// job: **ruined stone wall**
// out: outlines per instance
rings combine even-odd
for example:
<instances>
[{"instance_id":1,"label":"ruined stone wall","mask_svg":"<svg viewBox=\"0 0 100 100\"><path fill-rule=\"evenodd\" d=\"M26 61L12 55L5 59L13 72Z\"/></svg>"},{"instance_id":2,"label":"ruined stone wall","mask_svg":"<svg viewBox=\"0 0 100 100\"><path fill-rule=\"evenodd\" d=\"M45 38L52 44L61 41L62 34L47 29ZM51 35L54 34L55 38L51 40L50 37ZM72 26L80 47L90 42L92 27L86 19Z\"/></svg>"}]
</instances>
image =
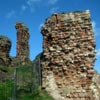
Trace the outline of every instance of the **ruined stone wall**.
<instances>
[{"instance_id":1,"label":"ruined stone wall","mask_svg":"<svg viewBox=\"0 0 100 100\"><path fill-rule=\"evenodd\" d=\"M16 23L15 27L17 30L17 53L16 57L18 61L24 62L28 60L29 60L29 34L27 26L24 24L19 22L17 23Z\"/></svg>"},{"instance_id":2,"label":"ruined stone wall","mask_svg":"<svg viewBox=\"0 0 100 100\"><path fill-rule=\"evenodd\" d=\"M93 65L94 67L95 55L95 43L94 36L93 32L90 18L90 14L88 10L87 11L81 12L64 13L58 14L54 14L46 20L44 25L41 30L43 35L43 61L41 62L42 68L42 83L43 87L46 87L46 89L55 99L56 100L95 100L93 96L93 92L90 88L90 86L94 72Z\"/></svg>"},{"instance_id":3,"label":"ruined stone wall","mask_svg":"<svg viewBox=\"0 0 100 100\"><path fill-rule=\"evenodd\" d=\"M8 38L4 36L0 36L0 66L1 64L8 65L11 63L11 58L10 60L9 54L11 47L11 42Z\"/></svg>"},{"instance_id":4,"label":"ruined stone wall","mask_svg":"<svg viewBox=\"0 0 100 100\"><path fill-rule=\"evenodd\" d=\"M99 74L95 71L94 75L92 79L92 82L90 87L93 92L93 96L96 98L93 100L100 100L100 74Z\"/></svg>"}]
</instances>

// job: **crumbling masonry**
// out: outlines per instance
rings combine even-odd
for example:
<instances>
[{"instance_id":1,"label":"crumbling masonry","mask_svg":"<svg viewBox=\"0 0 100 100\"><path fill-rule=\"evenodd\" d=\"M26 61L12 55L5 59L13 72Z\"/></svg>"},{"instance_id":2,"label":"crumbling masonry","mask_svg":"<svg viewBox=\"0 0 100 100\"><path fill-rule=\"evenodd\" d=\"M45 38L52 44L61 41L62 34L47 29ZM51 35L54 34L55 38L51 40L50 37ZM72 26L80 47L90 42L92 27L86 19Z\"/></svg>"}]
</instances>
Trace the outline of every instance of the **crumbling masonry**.
<instances>
[{"instance_id":1,"label":"crumbling masonry","mask_svg":"<svg viewBox=\"0 0 100 100\"><path fill-rule=\"evenodd\" d=\"M15 26L15 27L17 30L17 53L16 57L11 58L9 57L9 53L11 46L11 42L7 37L1 36L0 37L0 64L10 65L14 65L20 63L24 64L28 62L26 61L30 61L29 56L29 36L30 38L29 34L28 29L26 25L20 22L17 22Z\"/></svg>"},{"instance_id":2,"label":"crumbling masonry","mask_svg":"<svg viewBox=\"0 0 100 100\"><path fill-rule=\"evenodd\" d=\"M3 36L0 35L0 66L1 64L5 64L9 65L11 62L11 58L10 60L9 54L11 47L11 42L7 37Z\"/></svg>"},{"instance_id":3,"label":"crumbling masonry","mask_svg":"<svg viewBox=\"0 0 100 100\"><path fill-rule=\"evenodd\" d=\"M43 58L44 58L41 64L42 66L42 84L46 89L55 99L56 100L95 100L94 97L93 91L90 89L90 85L92 81L92 78L94 74L94 70L93 68L95 60L95 44L94 35L90 18L90 14L88 10L87 11L81 12L64 13L58 14L54 14L46 20L44 25L41 30L43 35L44 40L43 41Z\"/></svg>"},{"instance_id":4,"label":"crumbling masonry","mask_svg":"<svg viewBox=\"0 0 100 100\"><path fill-rule=\"evenodd\" d=\"M42 87L46 88L46 89L54 98L54 100L100 100L100 82L99 80L100 76L96 72L94 75L94 70L93 68L95 60L95 45L94 34L92 30L92 28L89 11L86 11L82 12L76 12L68 13L54 14L46 20L45 24L44 25L41 30L41 31L43 35L43 54L41 58L42 80ZM16 57L10 59L9 54L10 49L11 47L11 43L9 39L3 36L0 36L0 65L3 64L9 65L10 63L13 65L20 62L26 64L28 59L29 61L29 46L28 42L29 38L29 34L28 29L25 24L18 22L15 27L17 30L17 53Z\"/></svg>"},{"instance_id":5,"label":"crumbling masonry","mask_svg":"<svg viewBox=\"0 0 100 100\"><path fill-rule=\"evenodd\" d=\"M27 26L25 24L18 22L17 22L15 26L15 27L17 30L17 53L16 57L18 61L23 62L25 63L28 59L29 61L29 36L30 38Z\"/></svg>"}]
</instances>

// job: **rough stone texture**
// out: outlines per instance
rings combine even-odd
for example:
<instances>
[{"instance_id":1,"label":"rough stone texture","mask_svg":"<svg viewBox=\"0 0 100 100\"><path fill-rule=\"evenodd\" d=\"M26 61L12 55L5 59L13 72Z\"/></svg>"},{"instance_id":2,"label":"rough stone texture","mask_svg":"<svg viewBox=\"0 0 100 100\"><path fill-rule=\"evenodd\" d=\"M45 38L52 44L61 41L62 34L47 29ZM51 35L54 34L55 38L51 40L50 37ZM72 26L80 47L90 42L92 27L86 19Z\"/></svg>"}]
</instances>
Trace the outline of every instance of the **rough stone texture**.
<instances>
[{"instance_id":1,"label":"rough stone texture","mask_svg":"<svg viewBox=\"0 0 100 100\"><path fill-rule=\"evenodd\" d=\"M92 81L92 82L90 86L91 90L92 88L93 94L93 96L96 98L93 100L100 100L100 74L99 74L95 71Z\"/></svg>"},{"instance_id":2,"label":"rough stone texture","mask_svg":"<svg viewBox=\"0 0 100 100\"><path fill-rule=\"evenodd\" d=\"M64 13L58 14L53 14L50 18L46 19L46 21L44 25L41 30L41 31L43 35L43 59L41 63L42 67L42 84L49 92L55 99L56 100L95 100L95 98L93 96L93 91L90 87L90 86L92 82L92 78L94 74L94 69L93 69L95 58L95 43L94 36L92 28L92 26L90 18L90 14L88 10L87 11L81 12ZM56 98L58 97L52 94L52 90L53 92L55 87L57 89L54 91L58 91L58 93L56 95L59 93L61 98ZM55 79L49 79L48 81L48 77L52 77Z\"/></svg>"},{"instance_id":3,"label":"rough stone texture","mask_svg":"<svg viewBox=\"0 0 100 100\"><path fill-rule=\"evenodd\" d=\"M28 41L30 36L29 35L28 29L26 25L22 23L18 22L17 22L15 26L15 27L17 30L17 53L16 57L18 61L25 63L28 59L29 61L29 41Z\"/></svg>"},{"instance_id":4,"label":"rough stone texture","mask_svg":"<svg viewBox=\"0 0 100 100\"><path fill-rule=\"evenodd\" d=\"M0 35L0 66L1 64L8 65L11 63L11 58L10 60L9 54L11 47L11 42L7 37L3 36Z\"/></svg>"}]
</instances>

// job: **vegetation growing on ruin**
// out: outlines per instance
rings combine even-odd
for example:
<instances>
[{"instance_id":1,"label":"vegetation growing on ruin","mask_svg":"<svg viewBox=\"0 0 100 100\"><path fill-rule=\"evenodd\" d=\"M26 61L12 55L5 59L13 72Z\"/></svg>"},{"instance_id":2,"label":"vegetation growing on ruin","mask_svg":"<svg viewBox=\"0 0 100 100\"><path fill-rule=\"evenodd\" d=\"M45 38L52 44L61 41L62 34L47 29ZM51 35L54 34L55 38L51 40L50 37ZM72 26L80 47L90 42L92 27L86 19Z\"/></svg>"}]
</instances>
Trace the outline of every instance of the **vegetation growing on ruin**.
<instances>
[{"instance_id":1,"label":"vegetation growing on ruin","mask_svg":"<svg viewBox=\"0 0 100 100\"><path fill-rule=\"evenodd\" d=\"M18 66L18 71L17 75L18 73L20 77L21 75L20 79L19 80L21 79L21 77L25 77L26 81L24 85L26 86L27 84L27 88L25 87L24 89L21 84L21 83L16 84L20 86L17 88L17 93L16 91L17 95L16 93L17 100L53 100L53 98L44 90L46 89L42 90L41 91L40 87L34 85L35 87L33 88L33 92L30 92L28 91L30 87L29 82L28 84L30 77L31 79L30 74L30 72L28 70L29 65L18 65L17 68ZM14 78L11 77L13 76L15 67L9 67L4 65L0 65L0 75L4 75L3 76L0 82L0 100L7 100L9 97L9 99L14 98ZM25 80L23 80L19 81L22 82L23 85L23 81ZM35 72L33 76L34 78L35 74ZM27 72L27 73L24 72L28 71ZM29 80L28 78L29 76Z\"/></svg>"}]
</instances>

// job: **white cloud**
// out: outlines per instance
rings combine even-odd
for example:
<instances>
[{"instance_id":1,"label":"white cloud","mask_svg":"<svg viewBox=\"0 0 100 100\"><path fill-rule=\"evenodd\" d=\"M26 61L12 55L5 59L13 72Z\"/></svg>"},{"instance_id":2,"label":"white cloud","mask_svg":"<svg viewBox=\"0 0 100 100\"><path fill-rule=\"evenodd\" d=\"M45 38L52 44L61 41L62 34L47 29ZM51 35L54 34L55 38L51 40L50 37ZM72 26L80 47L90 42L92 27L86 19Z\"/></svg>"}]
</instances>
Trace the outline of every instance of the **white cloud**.
<instances>
[{"instance_id":1,"label":"white cloud","mask_svg":"<svg viewBox=\"0 0 100 100\"><path fill-rule=\"evenodd\" d=\"M15 16L15 11L13 10L11 11L6 14L6 18L10 18L14 16Z\"/></svg>"},{"instance_id":2,"label":"white cloud","mask_svg":"<svg viewBox=\"0 0 100 100\"><path fill-rule=\"evenodd\" d=\"M42 1L40 0L27 0L27 4L30 6L31 6L36 2Z\"/></svg>"},{"instance_id":3,"label":"white cloud","mask_svg":"<svg viewBox=\"0 0 100 100\"><path fill-rule=\"evenodd\" d=\"M27 5L22 4L24 5L21 6L20 15L23 15L28 8Z\"/></svg>"},{"instance_id":4,"label":"white cloud","mask_svg":"<svg viewBox=\"0 0 100 100\"><path fill-rule=\"evenodd\" d=\"M33 13L34 12L39 8L41 8L41 6L43 6L53 5L59 1L57 0L26 0L25 5L22 5L21 8L21 13L23 13L23 11L27 10L25 9L31 10L29 11ZM58 9L58 7L55 7L51 9L50 13L53 13L57 11ZM42 2L42 5L41 4Z\"/></svg>"},{"instance_id":5,"label":"white cloud","mask_svg":"<svg viewBox=\"0 0 100 100\"><path fill-rule=\"evenodd\" d=\"M34 12L39 8L42 6L54 5L54 4L58 2L58 0L26 0L26 5L22 5L21 10L24 11L27 9L31 10L29 11L33 13ZM55 7L51 9L50 13L53 13L57 11L58 9L59 8ZM42 5L41 4L42 2Z\"/></svg>"},{"instance_id":6,"label":"white cloud","mask_svg":"<svg viewBox=\"0 0 100 100\"><path fill-rule=\"evenodd\" d=\"M95 21L92 21L92 28L93 26L94 33L96 37L99 36L100 36L100 27L97 27L97 25Z\"/></svg>"},{"instance_id":7,"label":"white cloud","mask_svg":"<svg viewBox=\"0 0 100 100\"><path fill-rule=\"evenodd\" d=\"M26 5L27 3L27 6L33 14L34 11L35 12L36 7L40 6L40 4L41 0L27 0Z\"/></svg>"},{"instance_id":8,"label":"white cloud","mask_svg":"<svg viewBox=\"0 0 100 100\"><path fill-rule=\"evenodd\" d=\"M60 9L57 7L55 7L51 9L50 12L50 13L54 13L58 11L56 10Z\"/></svg>"},{"instance_id":9,"label":"white cloud","mask_svg":"<svg viewBox=\"0 0 100 100\"><path fill-rule=\"evenodd\" d=\"M94 30L96 26L96 22L94 21L92 21L92 26Z\"/></svg>"},{"instance_id":10,"label":"white cloud","mask_svg":"<svg viewBox=\"0 0 100 100\"><path fill-rule=\"evenodd\" d=\"M100 56L100 49L98 49L96 55L99 56Z\"/></svg>"},{"instance_id":11,"label":"white cloud","mask_svg":"<svg viewBox=\"0 0 100 100\"><path fill-rule=\"evenodd\" d=\"M41 27L45 24L41 23L39 26L39 30L41 30Z\"/></svg>"},{"instance_id":12,"label":"white cloud","mask_svg":"<svg viewBox=\"0 0 100 100\"><path fill-rule=\"evenodd\" d=\"M59 1L57 0L49 0L48 3L53 5Z\"/></svg>"},{"instance_id":13,"label":"white cloud","mask_svg":"<svg viewBox=\"0 0 100 100\"><path fill-rule=\"evenodd\" d=\"M23 12L24 11L27 9L27 6L24 5L23 4L21 8Z\"/></svg>"}]
</instances>

